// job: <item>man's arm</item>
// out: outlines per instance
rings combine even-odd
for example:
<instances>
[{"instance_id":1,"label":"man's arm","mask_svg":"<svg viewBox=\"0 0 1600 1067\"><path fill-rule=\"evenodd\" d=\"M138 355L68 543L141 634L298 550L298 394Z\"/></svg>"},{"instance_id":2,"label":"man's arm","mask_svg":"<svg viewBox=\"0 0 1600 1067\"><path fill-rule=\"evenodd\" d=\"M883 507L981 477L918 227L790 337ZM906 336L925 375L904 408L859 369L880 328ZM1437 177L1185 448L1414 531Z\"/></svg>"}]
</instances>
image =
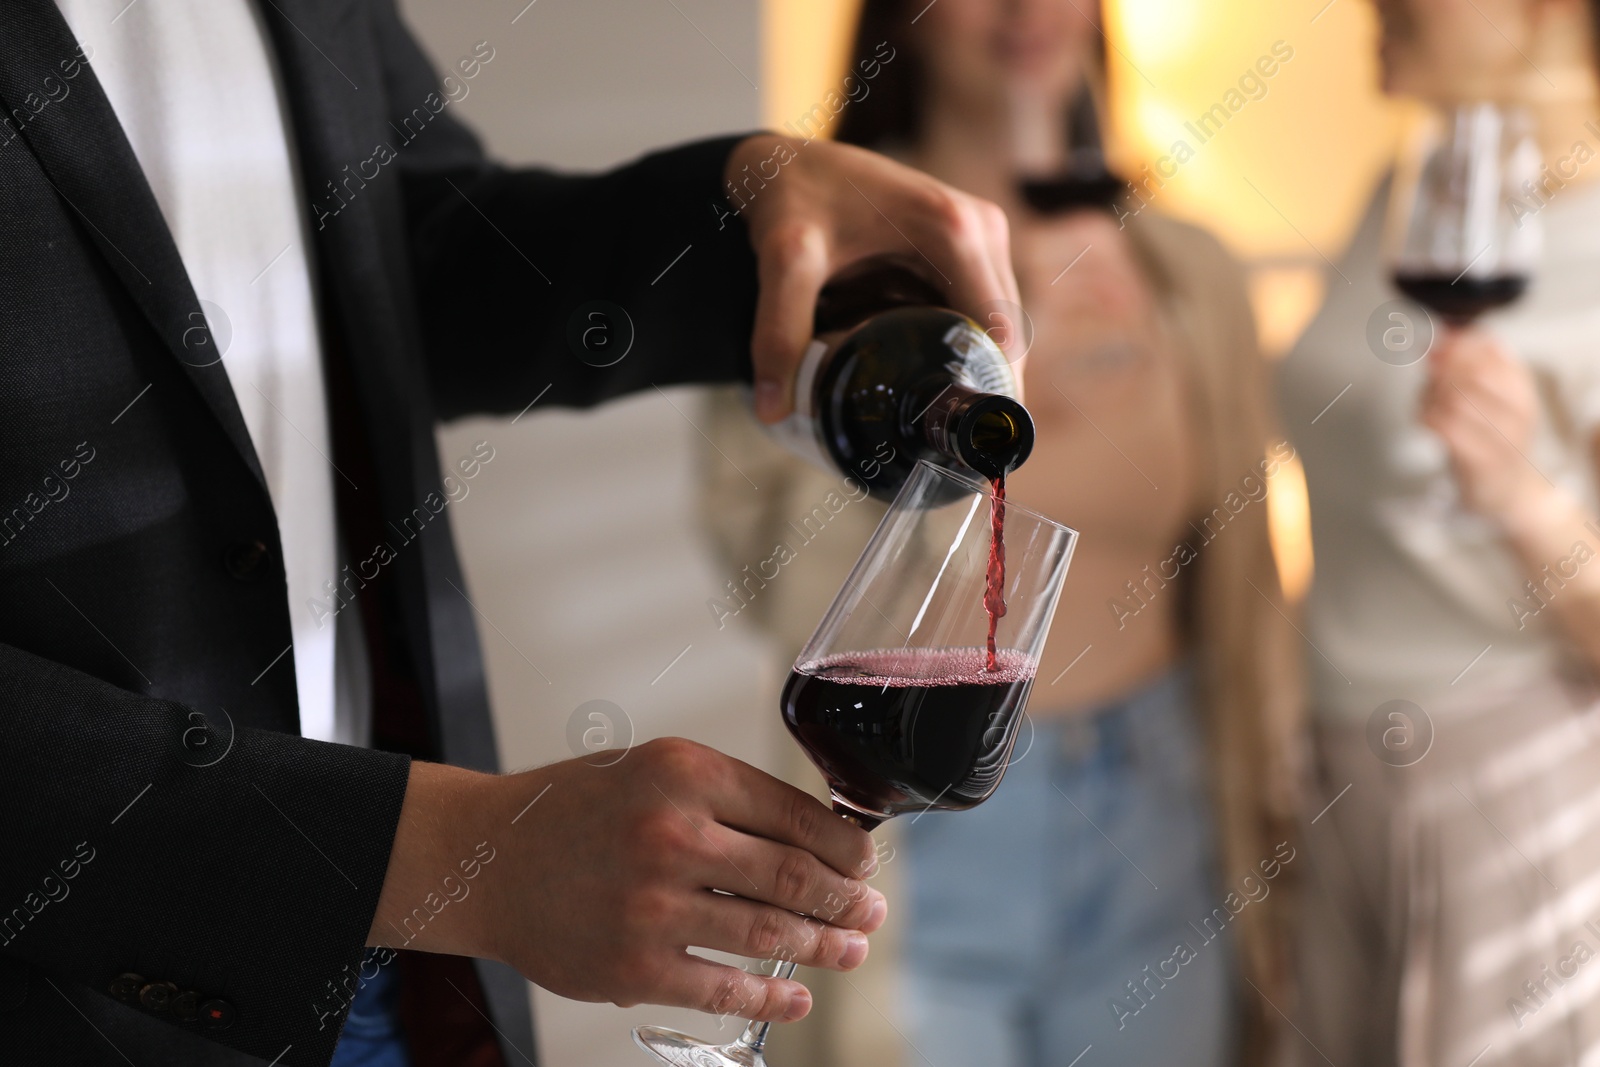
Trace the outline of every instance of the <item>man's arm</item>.
<instances>
[{"instance_id":1,"label":"man's arm","mask_svg":"<svg viewBox=\"0 0 1600 1067\"><path fill-rule=\"evenodd\" d=\"M224 714L139 695L11 646L0 645L1 801L7 814L7 861L0 865L0 988L112 996L161 1021L269 1061L293 1044L297 1062L327 1062L359 981L365 944L496 958L557 993L580 999L664 1003L770 1019L799 1017L810 1004L801 984L750 975L688 954L690 945L845 969L865 958L864 935L884 921L884 899L862 881L876 868L870 839L809 796L708 748L677 740L640 746L611 768L572 760L515 776L488 775L275 732L231 728ZM0 1062L44 1062L53 1035L35 1028L0 1025ZM228 1014L220 1027L196 1011L213 1000ZM193 992L186 1019L171 998Z\"/></svg>"},{"instance_id":2,"label":"man's arm","mask_svg":"<svg viewBox=\"0 0 1600 1067\"><path fill-rule=\"evenodd\" d=\"M708 141L653 154L636 163L597 175L567 175L534 168L509 168L488 161L474 135L444 107L411 142L399 145L396 159L406 211L416 310L421 322L433 403L442 419L475 412L515 413L542 392L541 405L589 405L656 384L749 380L749 347L756 297L756 264L744 224L725 209L721 173L738 138ZM438 77L387 0L373 6L388 99L399 113L391 118L402 129L411 108L440 91Z\"/></svg>"},{"instance_id":3,"label":"man's arm","mask_svg":"<svg viewBox=\"0 0 1600 1067\"><path fill-rule=\"evenodd\" d=\"M443 418L471 411L516 412L549 386L540 404L585 406L655 386L747 380L751 378L749 347L756 301L756 265L744 224L735 217L718 222L720 175L737 138L672 148L602 175L578 177L489 166L452 174L406 175L407 203L418 216L413 241L415 283L434 400Z\"/></svg>"},{"instance_id":4,"label":"man's arm","mask_svg":"<svg viewBox=\"0 0 1600 1067\"><path fill-rule=\"evenodd\" d=\"M409 761L403 756L326 744L276 732L231 728L224 713L139 695L8 645L0 645L0 809L6 813L5 860L0 866L0 972L32 969L31 1012L62 1008L48 985L116 997L160 1020L269 1061L293 1043L297 1062L327 1062L349 1003L404 797ZM33 1027L0 1025L0 1062L49 1062L51 1034ZM213 999L225 1003L232 1019L182 1018L169 995L193 991L192 1010ZM159 987L140 1000L142 983ZM127 973L144 980L116 984Z\"/></svg>"},{"instance_id":5,"label":"man's arm","mask_svg":"<svg viewBox=\"0 0 1600 1067\"><path fill-rule=\"evenodd\" d=\"M437 407L444 418L473 411L517 412L536 396L554 404L589 404L654 385L754 379L757 413L770 423L790 411L792 378L809 340L817 294L828 280L863 260L890 258L909 266L947 293L947 304L979 320L1007 351L1017 348L1018 292L1011 265L1006 219L1000 208L881 156L851 146L765 134L708 141L660 152L599 176L570 176L490 165L470 132L443 112L399 154L416 296ZM387 2L377 16L389 99L404 108L438 90L435 74Z\"/></svg>"}]
</instances>

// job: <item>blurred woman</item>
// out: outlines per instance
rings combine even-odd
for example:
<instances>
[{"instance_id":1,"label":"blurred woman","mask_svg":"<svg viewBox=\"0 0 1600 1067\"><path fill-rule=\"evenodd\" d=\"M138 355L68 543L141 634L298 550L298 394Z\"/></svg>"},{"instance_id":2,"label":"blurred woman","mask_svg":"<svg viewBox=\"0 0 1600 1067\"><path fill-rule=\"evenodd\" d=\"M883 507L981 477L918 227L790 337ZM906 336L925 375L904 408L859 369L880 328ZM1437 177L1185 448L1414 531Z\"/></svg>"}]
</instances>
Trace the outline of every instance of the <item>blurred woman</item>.
<instances>
[{"instance_id":1,"label":"blurred woman","mask_svg":"<svg viewBox=\"0 0 1600 1067\"><path fill-rule=\"evenodd\" d=\"M1011 496L1083 533L1031 698L1028 718L1000 791L976 810L903 819L902 910L890 918L903 949L905 1060L1020 1067L1072 1064L1127 1065L1260 1062L1275 1015L1262 999L1282 986L1282 909L1296 864L1283 826L1289 810L1285 753L1297 694L1293 648L1267 538L1264 478L1288 452L1272 441L1264 372L1238 270L1216 242L1198 230L1143 212L1124 231L1109 211L1040 216L1023 203L1018 178L1055 173L1070 165L1072 149L1092 141L1100 32L1074 0L866 0L850 69L878 60L869 93L845 110L837 137L886 152L1007 209L1017 268L1037 332L1023 377L1039 436L1032 458L1009 479ZM787 521L803 516L842 482L777 452L734 397L714 403L704 469L708 530L731 573L770 554ZM851 503L739 612L776 634L787 656L803 644L882 511L866 501ZM835 1017L877 988L851 983L818 998L817 1018ZM852 1043L837 1040L817 1060L850 1064ZM817 784L809 766L795 780Z\"/></svg>"},{"instance_id":2,"label":"blurred woman","mask_svg":"<svg viewBox=\"0 0 1600 1067\"><path fill-rule=\"evenodd\" d=\"M1600 545L1594 470L1600 451L1600 183L1600 106L1590 65L1594 7L1579 0L1380 0L1384 89L1439 105L1484 101L1519 104L1529 112L1550 169L1523 205L1543 228L1544 246L1528 297L1470 329L1443 329L1424 360L1404 368L1378 358L1365 341L1369 324L1394 298L1379 253L1386 189L1381 189L1330 285L1328 302L1282 369L1285 423L1305 459L1317 566L1305 624L1318 775L1305 835L1308 882L1302 950L1299 1062L1382 1065L1592 1064L1600 1051L1600 774L1594 666L1600 659Z\"/></svg>"}]
</instances>

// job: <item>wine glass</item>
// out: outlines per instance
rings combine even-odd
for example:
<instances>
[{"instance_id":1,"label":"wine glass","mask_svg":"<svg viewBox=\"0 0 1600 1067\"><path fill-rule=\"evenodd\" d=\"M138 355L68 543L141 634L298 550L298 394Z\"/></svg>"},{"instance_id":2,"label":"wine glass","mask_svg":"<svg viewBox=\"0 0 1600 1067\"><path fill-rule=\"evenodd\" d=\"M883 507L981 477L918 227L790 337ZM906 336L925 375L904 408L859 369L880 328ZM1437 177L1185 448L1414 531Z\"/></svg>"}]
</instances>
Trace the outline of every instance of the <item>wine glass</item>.
<instances>
[{"instance_id":1,"label":"wine glass","mask_svg":"<svg viewBox=\"0 0 1600 1067\"><path fill-rule=\"evenodd\" d=\"M1092 78L1086 81L1069 104L1065 119L1058 100L1028 79L1019 79L1008 86L1010 162L1016 174L1017 192L1030 210L1046 217L1090 209L1113 210L1117 200L1129 189L1126 181L1109 168L1101 130L1100 105Z\"/></svg>"},{"instance_id":2,"label":"wine glass","mask_svg":"<svg viewBox=\"0 0 1600 1067\"><path fill-rule=\"evenodd\" d=\"M1526 293L1541 250L1539 177L1542 162L1529 115L1518 107L1483 102L1457 105L1429 117L1403 156L1392 187L1384 244L1395 287L1418 304L1442 317L1445 329L1466 329L1482 314L1514 302ZM1393 511L1484 533L1485 523L1462 505L1459 488L1442 460L1443 445L1430 437L1424 444L1435 460L1425 489L1412 499L1392 502ZM1396 352L1397 365L1409 365L1426 356L1437 336L1431 318L1419 328L1406 321L1404 335L1412 340ZM1403 313L1390 312L1391 322Z\"/></svg>"},{"instance_id":3,"label":"wine glass","mask_svg":"<svg viewBox=\"0 0 1600 1067\"><path fill-rule=\"evenodd\" d=\"M1392 188L1385 249L1396 288L1424 307L1441 315L1449 326L1465 327L1483 313L1516 301L1527 289L1542 246L1537 210L1542 201L1537 185L1542 161L1526 111L1514 107L1484 102L1456 105L1425 126L1404 157Z\"/></svg>"},{"instance_id":4,"label":"wine glass","mask_svg":"<svg viewBox=\"0 0 1600 1067\"><path fill-rule=\"evenodd\" d=\"M991 796L1003 776L1077 537L1077 532L1005 500L1003 478L990 482L920 461L890 507L789 675L780 698L785 724L827 779L835 812L869 831L896 814L971 808ZM717 1046L662 1027L644 1026L634 1030L635 1042L663 1062L681 1067L764 1067L763 1050L770 1024L752 1022L736 1042ZM778 962L775 977L792 977L794 962Z\"/></svg>"}]
</instances>

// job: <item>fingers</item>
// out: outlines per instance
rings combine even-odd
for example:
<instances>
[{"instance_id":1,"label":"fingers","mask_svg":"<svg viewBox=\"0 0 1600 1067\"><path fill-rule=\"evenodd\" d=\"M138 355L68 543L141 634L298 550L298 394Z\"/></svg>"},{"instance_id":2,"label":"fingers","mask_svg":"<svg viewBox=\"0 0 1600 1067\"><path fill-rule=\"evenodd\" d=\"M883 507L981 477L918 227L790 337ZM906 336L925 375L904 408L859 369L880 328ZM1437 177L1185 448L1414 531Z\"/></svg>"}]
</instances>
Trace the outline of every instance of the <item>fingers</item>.
<instances>
[{"instance_id":1,"label":"fingers","mask_svg":"<svg viewBox=\"0 0 1600 1067\"><path fill-rule=\"evenodd\" d=\"M1428 357L1429 378L1423 398L1424 412L1440 413L1460 408L1517 440L1536 416L1537 400L1531 376L1503 344L1491 336L1477 331L1451 331Z\"/></svg>"},{"instance_id":2,"label":"fingers","mask_svg":"<svg viewBox=\"0 0 1600 1067\"><path fill-rule=\"evenodd\" d=\"M1430 374L1463 377L1475 377L1516 374L1522 367L1509 348L1494 335L1480 329L1470 328L1446 327L1434 343L1428 354L1428 367Z\"/></svg>"},{"instance_id":3,"label":"fingers","mask_svg":"<svg viewBox=\"0 0 1600 1067\"><path fill-rule=\"evenodd\" d=\"M718 889L808 915L831 924L870 931L880 924L886 911L882 895L859 880L876 872L878 858L869 834L836 815L811 796L755 768L706 747L679 739L662 739L641 747L635 764L654 791L651 816L640 821L632 850L646 865L678 883Z\"/></svg>"},{"instance_id":4,"label":"fingers","mask_svg":"<svg viewBox=\"0 0 1600 1067\"><path fill-rule=\"evenodd\" d=\"M1453 453L1457 452L1467 437L1473 436L1473 427L1468 423L1469 418L1480 425L1486 432L1490 429L1456 396L1440 396L1431 398L1424 404L1420 413L1420 422L1440 437Z\"/></svg>"},{"instance_id":5,"label":"fingers","mask_svg":"<svg viewBox=\"0 0 1600 1067\"><path fill-rule=\"evenodd\" d=\"M1428 381L1421 399L1419 420L1444 442L1463 500L1473 509L1491 517L1505 517L1540 490L1537 480L1543 478L1526 458L1525 450L1537 420L1539 403L1531 372L1497 339L1482 331L1452 329L1443 334L1428 358Z\"/></svg>"},{"instance_id":6,"label":"fingers","mask_svg":"<svg viewBox=\"0 0 1600 1067\"><path fill-rule=\"evenodd\" d=\"M882 925L888 909L884 896L858 879L845 876L802 849L718 826L709 829L716 856L726 862L708 862L705 874L705 885L767 904L834 927L870 933Z\"/></svg>"},{"instance_id":7,"label":"fingers","mask_svg":"<svg viewBox=\"0 0 1600 1067\"><path fill-rule=\"evenodd\" d=\"M652 993L651 1001L670 1006L685 1007L717 1015L730 1015L755 1021L792 1022L804 1017L810 1010L813 998L801 983L792 980L759 976L683 953L664 973L661 987Z\"/></svg>"},{"instance_id":8,"label":"fingers","mask_svg":"<svg viewBox=\"0 0 1600 1067\"><path fill-rule=\"evenodd\" d=\"M1003 212L996 205L939 185L919 198L914 215L908 222L919 252L926 256L949 284L952 306L982 322L988 310L999 304L1015 304L1021 301L1010 257L1009 227ZM1006 338L1007 348L1017 348L1016 338Z\"/></svg>"},{"instance_id":9,"label":"fingers","mask_svg":"<svg viewBox=\"0 0 1600 1067\"><path fill-rule=\"evenodd\" d=\"M983 215L987 231L991 257L998 266L1000 280L1007 290L1006 299L1019 305L1021 301L1020 284L1015 274L1009 221L1003 210L998 205L986 202Z\"/></svg>"},{"instance_id":10,"label":"fingers","mask_svg":"<svg viewBox=\"0 0 1600 1067\"><path fill-rule=\"evenodd\" d=\"M705 892L704 901L685 929L690 945L728 952L758 960L773 959L808 966L850 971L867 957L868 947L866 934L833 926L770 905Z\"/></svg>"},{"instance_id":11,"label":"fingers","mask_svg":"<svg viewBox=\"0 0 1600 1067\"><path fill-rule=\"evenodd\" d=\"M771 855L750 853L747 834L812 854L830 869L839 886L846 876L865 879L877 870L877 855L870 835L837 815L814 798L767 773L703 745L679 738L662 738L639 747L633 764L638 778L651 784L645 798L656 810L651 819L643 821L639 847L656 852L666 837L705 849L708 856L734 847L740 854L732 857L738 867L770 861ZM745 895L753 886L746 884L726 887ZM672 849L664 859L674 859Z\"/></svg>"},{"instance_id":12,"label":"fingers","mask_svg":"<svg viewBox=\"0 0 1600 1067\"><path fill-rule=\"evenodd\" d=\"M1005 310L999 314L1003 321L1003 336L997 339L1013 368L1018 399L1026 401L1025 388L1026 359L1032 330L1016 319L1027 314L1022 307L1020 285L1015 273L1009 223L1002 209L992 204L986 204L983 213L991 261L997 264L998 281L1007 291ZM980 320L989 334L994 337L987 321Z\"/></svg>"},{"instance_id":13,"label":"fingers","mask_svg":"<svg viewBox=\"0 0 1600 1067\"><path fill-rule=\"evenodd\" d=\"M1453 381L1445 381L1432 386L1424 397L1420 420L1454 447L1481 437L1502 450L1520 426L1514 411L1508 409L1493 395L1480 392L1475 397L1470 382L1467 388Z\"/></svg>"},{"instance_id":14,"label":"fingers","mask_svg":"<svg viewBox=\"0 0 1600 1067\"><path fill-rule=\"evenodd\" d=\"M840 817L816 799L770 775L739 761L727 762L728 772L711 797L713 813L720 824L810 853L840 874L859 879L872 876L877 866L876 851L869 834Z\"/></svg>"},{"instance_id":15,"label":"fingers","mask_svg":"<svg viewBox=\"0 0 1600 1067\"><path fill-rule=\"evenodd\" d=\"M752 345L756 415L767 424L780 420L794 408L793 378L804 348L811 341L816 301L829 272L827 242L821 229L803 222L776 228L764 237L757 251L759 288Z\"/></svg>"}]
</instances>

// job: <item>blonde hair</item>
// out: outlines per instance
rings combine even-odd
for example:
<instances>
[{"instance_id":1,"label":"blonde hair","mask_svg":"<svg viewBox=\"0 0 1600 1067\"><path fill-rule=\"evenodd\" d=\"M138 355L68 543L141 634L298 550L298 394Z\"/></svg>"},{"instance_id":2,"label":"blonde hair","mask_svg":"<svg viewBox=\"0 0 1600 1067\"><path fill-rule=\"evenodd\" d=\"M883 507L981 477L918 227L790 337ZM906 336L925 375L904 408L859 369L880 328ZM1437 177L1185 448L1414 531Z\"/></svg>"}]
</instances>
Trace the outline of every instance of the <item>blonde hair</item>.
<instances>
[{"instance_id":1,"label":"blonde hair","mask_svg":"<svg viewBox=\"0 0 1600 1067\"><path fill-rule=\"evenodd\" d=\"M1200 549L1187 577L1182 617L1197 672L1199 700L1207 742L1224 883L1231 886L1273 861L1277 845L1291 839L1298 807L1303 697L1298 640L1273 558L1266 507L1246 507L1231 518L1225 531ZM1220 501L1289 448L1278 433L1270 396L1270 368L1261 355L1239 269L1214 238L1194 228L1152 214L1132 221L1129 231L1187 370L1202 500ZM1242 973L1256 988L1241 991L1246 1023L1239 1063L1263 1063L1282 1024L1277 1011L1288 991L1288 947L1292 941L1293 863L1289 863L1264 899L1239 912L1238 933Z\"/></svg>"}]
</instances>

